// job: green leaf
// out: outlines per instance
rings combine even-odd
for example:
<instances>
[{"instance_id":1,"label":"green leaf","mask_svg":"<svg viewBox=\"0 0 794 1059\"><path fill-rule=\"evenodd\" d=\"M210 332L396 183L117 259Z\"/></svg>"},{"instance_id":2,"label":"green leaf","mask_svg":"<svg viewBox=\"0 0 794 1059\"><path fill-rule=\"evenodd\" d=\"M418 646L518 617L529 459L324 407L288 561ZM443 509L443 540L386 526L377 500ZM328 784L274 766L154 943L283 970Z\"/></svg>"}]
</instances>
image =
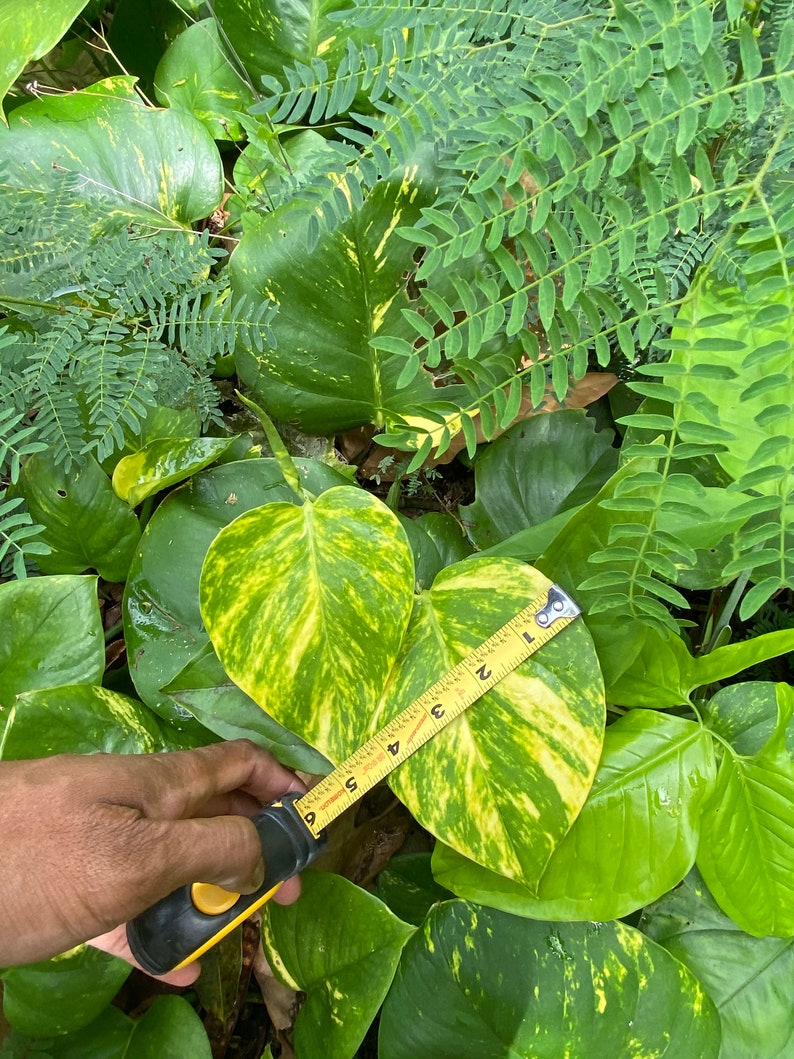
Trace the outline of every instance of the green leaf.
<instances>
[{"instance_id":1,"label":"green leaf","mask_svg":"<svg viewBox=\"0 0 794 1059\"><path fill-rule=\"evenodd\" d=\"M194 23L182 32L164 54L157 67L154 80L157 97L162 104L178 111L183 111L198 119L216 140L243 140L245 133L234 113L245 112L257 100L254 92L248 83L241 77L221 40L217 22L210 18Z\"/></svg>"},{"instance_id":2,"label":"green leaf","mask_svg":"<svg viewBox=\"0 0 794 1059\"><path fill-rule=\"evenodd\" d=\"M466 558L473 550L460 521L452 516L437 512L430 512L415 519L404 516L398 513L398 517L405 531L414 556L415 572L415 583L417 591L430 587L437 574L445 567Z\"/></svg>"},{"instance_id":3,"label":"green leaf","mask_svg":"<svg viewBox=\"0 0 794 1059\"><path fill-rule=\"evenodd\" d=\"M268 749L283 765L312 774L321 775L331 771L331 765L324 757L270 716L242 692L226 673L211 644L208 642L162 690L177 704L183 707L206 728L225 739L247 738Z\"/></svg>"},{"instance_id":4,"label":"green leaf","mask_svg":"<svg viewBox=\"0 0 794 1059\"><path fill-rule=\"evenodd\" d=\"M183 438L156 440L150 442L137 452L121 459L114 470L112 482L115 493L132 508L136 507L146 498L183 481L217 461L233 444L235 437L227 438Z\"/></svg>"},{"instance_id":5,"label":"green leaf","mask_svg":"<svg viewBox=\"0 0 794 1059\"><path fill-rule=\"evenodd\" d=\"M99 200L107 211L107 221L122 224L139 221L158 227L175 223L185 226L211 213L219 203L223 189L223 174L217 149L209 133L190 115L145 106L135 91L133 77L115 77L76 92L60 96L45 96L16 109L9 116L9 131L0 133L3 155L9 162L11 184L45 191L52 186L53 170L77 174L81 193L86 199Z\"/></svg>"},{"instance_id":6,"label":"green leaf","mask_svg":"<svg viewBox=\"0 0 794 1059\"><path fill-rule=\"evenodd\" d=\"M180 996L161 996L156 998L143 1016L132 1024L130 1037L118 1059L126 1059L133 1056L137 1059L162 1059L166 1056L188 1055L193 1059L212 1059L212 1050L202 1022L187 1000Z\"/></svg>"},{"instance_id":7,"label":"green leaf","mask_svg":"<svg viewBox=\"0 0 794 1059\"><path fill-rule=\"evenodd\" d=\"M501 1059L528 1056L538 1059L558 1059L562 1056L688 1056L717 1059L720 1037L717 1011L694 976L663 949L622 923L559 924L537 923L458 900L435 906L422 929L408 942L380 1018L380 1059L411 1059L428 1055L438 1059Z\"/></svg>"},{"instance_id":8,"label":"green leaf","mask_svg":"<svg viewBox=\"0 0 794 1059\"><path fill-rule=\"evenodd\" d=\"M582 622L575 622L558 634L390 775L389 785L427 830L471 859L531 886L536 884L552 852L577 816L593 779L602 744L604 712L600 674L590 638ZM441 571L430 591L419 596L385 695L367 734L372 734L404 709L433 683L549 587L549 582L532 568L511 560L473 558Z\"/></svg>"},{"instance_id":9,"label":"green leaf","mask_svg":"<svg viewBox=\"0 0 794 1059\"><path fill-rule=\"evenodd\" d=\"M794 798L794 758L786 745L794 704L794 690L780 683L777 687L778 721L775 732L754 756L739 755L729 739L737 725L724 725L722 719L738 708L735 700L721 705L709 718L710 726L726 743L713 797L703 814L701 842L697 864L719 906L746 932L758 936L770 935L785 937L794 934L794 825L791 808Z\"/></svg>"},{"instance_id":10,"label":"green leaf","mask_svg":"<svg viewBox=\"0 0 794 1059\"><path fill-rule=\"evenodd\" d=\"M16 696L22 692L74 683L99 684L105 667L104 639L96 592L96 578L89 576L59 575L0 584L0 708L12 706Z\"/></svg>"},{"instance_id":11,"label":"green leaf","mask_svg":"<svg viewBox=\"0 0 794 1059\"><path fill-rule=\"evenodd\" d=\"M391 984L403 947L415 929L397 918L381 901L339 876L307 871L302 877L302 898L293 905L266 904L263 919L263 941L268 962L282 981L308 994L295 1024L295 1047L298 1055L335 1057L352 1056L360 1045Z\"/></svg>"},{"instance_id":12,"label":"green leaf","mask_svg":"<svg viewBox=\"0 0 794 1059\"><path fill-rule=\"evenodd\" d=\"M437 846L433 860L435 879L460 896L534 919L603 921L628 915L674 887L693 865L698 844L700 811L713 785L715 766L711 739L697 723L652 712L633 711L606 728L603 751L593 785L578 817L551 857L536 893L502 876L462 859L451 850Z\"/></svg>"},{"instance_id":13,"label":"green leaf","mask_svg":"<svg viewBox=\"0 0 794 1059\"><path fill-rule=\"evenodd\" d=\"M433 904L452 896L449 891L437 884L433 876L430 853L401 853L391 859L384 869L379 872L376 882L376 894L400 919L418 926L422 923Z\"/></svg>"},{"instance_id":14,"label":"green leaf","mask_svg":"<svg viewBox=\"0 0 794 1059\"><path fill-rule=\"evenodd\" d=\"M640 927L643 931L689 968L702 984L717 1007L722 1028L722 1056L726 1059L740 1059L751 1055L759 1059L773 1059L787 1055L794 1046L794 1014L788 993L779 987L794 976L794 939L756 938L742 932L717 906L695 868L683 884L646 910Z\"/></svg>"},{"instance_id":15,"label":"green leaf","mask_svg":"<svg viewBox=\"0 0 794 1059\"><path fill-rule=\"evenodd\" d=\"M613 433L607 429L596 433L594 421L579 410L562 410L551 414L534 416L522 423L518 423L484 449L474 464L476 498L472 504L460 506L459 513L473 542L481 549L487 548L528 527L545 522L560 512L581 504L602 486L614 468L618 454L612 447Z\"/></svg>"},{"instance_id":16,"label":"green leaf","mask_svg":"<svg viewBox=\"0 0 794 1059\"><path fill-rule=\"evenodd\" d=\"M89 1024L114 997L132 969L127 962L87 945L81 946L51 960L7 969L2 972L3 992L3 1013L10 1024L19 1031L38 1037L44 1037L69 1033Z\"/></svg>"},{"instance_id":17,"label":"green leaf","mask_svg":"<svg viewBox=\"0 0 794 1059\"><path fill-rule=\"evenodd\" d=\"M131 676L140 699L162 716L181 725L191 717L188 709L162 689L205 649L208 639L199 611L199 582L201 567L209 545L218 532L240 514L274 500L295 499L274 459L248 460L223 465L198 473L180 489L170 493L151 517L131 567L124 598L124 626ZM346 480L331 468L309 460L298 462L306 488L315 493ZM227 686L222 717L229 722L235 717L234 689ZM237 695L244 711L251 703L239 688ZM174 561L174 544L179 540L179 563Z\"/></svg>"},{"instance_id":18,"label":"green leaf","mask_svg":"<svg viewBox=\"0 0 794 1059\"><path fill-rule=\"evenodd\" d=\"M45 0L34 5L22 6L14 0L0 0L0 39L3 43L0 55L0 102L31 59L40 59L58 42L86 4L87 0Z\"/></svg>"},{"instance_id":19,"label":"green leaf","mask_svg":"<svg viewBox=\"0 0 794 1059\"><path fill-rule=\"evenodd\" d=\"M435 392L426 373L416 374L412 383L404 388L397 386L406 359L399 354L380 352L369 343L381 333L409 340L409 352L417 335L399 311L407 305L404 274L414 270L412 245L395 234L394 228L418 219L421 205L430 200L427 191L416 177L379 182L360 208L332 231L324 231L312 252L307 252L307 211L289 202L249 228L231 259L230 272L233 292L260 301L264 296L279 305L271 327L277 344L259 351L240 344L234 353L240 378L268 412L280 420L295 421L308 433L327 435L369 422L381 425L419 400L429 401Z\"/></svg>"},{"instance_id":20,"label":"green leaf","mask_svg":"<svg viewBox=\"0 0 794 1059\"><path fill-rule=\"evenodd\" d=\"M325 492L312 504L272 503L240 516L213 540L204 562L200 585L201 614L214 647L231 678L266 711L334 761L342 760L358 746L395 658L409 617L414 581L413 561L405 534L396 517L385 505L358 488L343 486ZM349 631L341 641L337 630Z\"/></svg>"},{"instance_id":21,"label":"green leaf","mask_svg":"<svg viewBox=\"0 0 794 1059\"><path fill-rule=\"evenodd\" d=\"M111 753L150 753L174 747L166 738L155 715L141 703L122 694L97 686L76 684L24 693L18 697L10 712L5 733L0 743L0 757L4 760L24 760L64 753L89 754L98 752Z\"/></svg>"},{"instance_id":22,"label":"green leaf","mask_svg":"<svg viewBox=\"0 0 794 1059\"><path fill-rule=\"evenodd\" d=\"M63 464L56 465L52 450L30 456L23 466L19 486L33 519L45 528L37 537L49 546L50 553L39 557L36 564L46 573L80 573L87 569L94 569L108 582L122 582L126 578L141 532L136 516L114 493L109 479L93 457L88 456L83 464L66 472Z\"/></svg>"}]
</instances>

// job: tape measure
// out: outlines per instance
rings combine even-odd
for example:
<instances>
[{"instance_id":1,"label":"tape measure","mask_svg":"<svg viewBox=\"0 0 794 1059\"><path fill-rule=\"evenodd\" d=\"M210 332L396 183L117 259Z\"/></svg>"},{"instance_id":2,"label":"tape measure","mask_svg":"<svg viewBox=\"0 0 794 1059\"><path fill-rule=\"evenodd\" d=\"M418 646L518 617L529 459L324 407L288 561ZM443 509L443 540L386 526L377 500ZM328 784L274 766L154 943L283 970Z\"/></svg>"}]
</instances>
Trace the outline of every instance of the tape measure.
<instances>
[{"instance_id":1,"label":"tape measure","mask_svg":"<svg viewBox=\"0 0 794 1059\"><path fill-rule=\"evenodd\" d=\"M133 954L143 968L153 974L163 974L192 962L272 897L281 883L311 863L327 845L327 826L366 793L579 615L579 607L559 586L553 585L455 666L306 794L290 793L264 807L253 819L262 844L266 880L254 894L240 895L211 884L196 883L180 888L127 924L127 936Z\"/></svg>"}]
</instances>

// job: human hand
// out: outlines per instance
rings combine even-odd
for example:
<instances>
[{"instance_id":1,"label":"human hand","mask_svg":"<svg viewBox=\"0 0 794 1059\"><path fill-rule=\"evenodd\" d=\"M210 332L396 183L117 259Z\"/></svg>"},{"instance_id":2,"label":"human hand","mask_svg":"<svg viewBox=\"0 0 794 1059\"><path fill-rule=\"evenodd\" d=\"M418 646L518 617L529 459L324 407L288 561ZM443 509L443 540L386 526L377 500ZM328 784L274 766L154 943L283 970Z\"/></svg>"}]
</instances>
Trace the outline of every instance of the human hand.
<instances>
[{"instance_id":1,"label":"human hand","mask_svg":"<svg viewBox=\"0 0 794 1059\"><path fill-rule=\"evenodd\" d=\"M44 959L93 937L101 947L129 959L116 928L180 886L196 881L211 882L240 893L251 893L263 882L262 850L256 830L248 818L284 791L302 789L300 781L265 751L244 739L186 751L147 755L62 755L34 761L0 762L0 833L3 837L3 857L0 866L0 967ZM284 883L277 897L282 903L296 899L299 890L297 879Z\"/></svg>"}]
</instances>

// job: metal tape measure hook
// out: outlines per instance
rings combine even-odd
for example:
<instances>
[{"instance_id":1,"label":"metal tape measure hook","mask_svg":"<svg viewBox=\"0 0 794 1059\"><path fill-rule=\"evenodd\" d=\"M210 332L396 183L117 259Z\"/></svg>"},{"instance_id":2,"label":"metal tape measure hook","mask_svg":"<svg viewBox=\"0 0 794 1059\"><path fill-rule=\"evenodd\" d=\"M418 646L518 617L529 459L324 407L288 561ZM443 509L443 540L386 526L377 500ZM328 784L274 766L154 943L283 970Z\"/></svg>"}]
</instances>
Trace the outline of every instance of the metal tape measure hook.
<instances>
[{"instance_id":1,"label":"metal tape measure hook","mask_svg":"<svg viewBox=\"0 0 794 1059\"><path fill-rule=\"evenodd\" d=\"M570 618L575 617L581 613L580 609L570 596L557 585L552 585L548 591L548 601L537 613L535 619L538 625L543 628L547 628L560 618Z\"/></svg>"}]
</instances>

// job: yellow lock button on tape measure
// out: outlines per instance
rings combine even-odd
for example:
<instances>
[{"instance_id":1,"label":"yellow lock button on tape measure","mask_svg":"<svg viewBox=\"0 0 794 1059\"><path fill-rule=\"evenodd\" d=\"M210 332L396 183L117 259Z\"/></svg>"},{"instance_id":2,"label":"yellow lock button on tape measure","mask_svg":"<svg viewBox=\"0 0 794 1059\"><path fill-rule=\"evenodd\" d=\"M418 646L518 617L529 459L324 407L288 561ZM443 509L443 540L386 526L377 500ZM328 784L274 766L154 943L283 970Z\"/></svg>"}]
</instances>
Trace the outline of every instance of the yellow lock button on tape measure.
<instances>
[{"instance_id":1,"label":"yellow lock button on tape measure","mask_svg":"<svg viewBox=\"0 0 794 1059\"><path fill-rule=\"evenodd\" d=\"M127 934L132 954L149 974L164 974L199 957L270 898L283 881L308 866L327 845L326 828L337 817L580 614L578 606L559 586L553 585L473 651L306 794L290 793L264 807L253 819L262 844L266 880L255 893L241 896L208 883L195 883L175 891L128 924Z\"/></svg>"}]
</instances>

